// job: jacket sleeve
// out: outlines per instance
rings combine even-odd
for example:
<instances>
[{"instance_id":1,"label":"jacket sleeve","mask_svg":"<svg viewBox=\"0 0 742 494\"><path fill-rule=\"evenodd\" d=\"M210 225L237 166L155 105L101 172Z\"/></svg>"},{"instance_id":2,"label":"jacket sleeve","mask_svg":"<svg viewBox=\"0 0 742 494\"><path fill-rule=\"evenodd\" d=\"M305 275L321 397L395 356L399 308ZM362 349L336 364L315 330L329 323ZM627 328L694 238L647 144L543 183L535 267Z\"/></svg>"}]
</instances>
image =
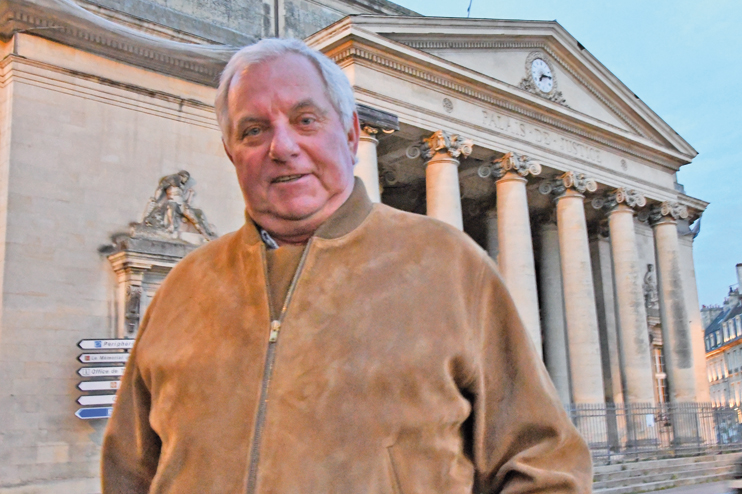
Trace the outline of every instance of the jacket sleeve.
<instances>
[{"instance_id":1,"label":"jacket sleeve","mask_svg":"<svg viewBox=\"0 0 742 494\"><path fill-rule=\"evenodd\" d=\"M592 475L591 456L586 444L569 419L534 345L525 330L511 298L493 263L487 258L482 275L478 314L477 335L471 340L476 342L478 357L478 376L473 385L473 451L476 474L476 493L591 493Z\"/></svg>"},{"instance_id":2,"label":"jacket sleeve","mask_svg":"<svg viewBox=\"0 0 742 494\"><path fill-rule=\"evenodd\" d=\"M155 475L160 455L161 443L159 436L150 428L149 415L151 404L150 391L141 373L138 358L138 351L147 321L145 316L119 388L113 413L108 423L103 442L101 464L102 494L145 494L149 492L151 482Z\"/></svg>"}]
</instances>

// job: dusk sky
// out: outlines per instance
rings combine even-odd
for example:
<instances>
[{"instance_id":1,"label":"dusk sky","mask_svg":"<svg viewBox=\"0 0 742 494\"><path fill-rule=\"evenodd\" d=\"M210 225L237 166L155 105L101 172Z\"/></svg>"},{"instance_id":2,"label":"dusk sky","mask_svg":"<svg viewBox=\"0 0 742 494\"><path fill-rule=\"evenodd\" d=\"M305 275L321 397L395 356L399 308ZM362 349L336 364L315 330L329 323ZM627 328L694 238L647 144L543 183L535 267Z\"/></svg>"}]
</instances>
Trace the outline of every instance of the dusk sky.
<instances>
[{"instance_id":1,"label":"dusk sky","mask_svg":"<svg viewBox=\"0 0 742 494\"><path fill-rule=\"evenodd\" d=\"M681 168L678 177L688 194L711 203L703 216L701 233L693 245L700 304L721 304L731 285L737 284L735 265L742 262L742 119L742 55L739 28L742 24L742 3L738 0L716 0L709 2L682 0L623 0L619 2L572 0L472 0L471 17L505 19L556 20L678 133L700 153L692 163ZM428 16L466 17L469 0L396 0L399 4Z\"/></svg>"}]
</instances>

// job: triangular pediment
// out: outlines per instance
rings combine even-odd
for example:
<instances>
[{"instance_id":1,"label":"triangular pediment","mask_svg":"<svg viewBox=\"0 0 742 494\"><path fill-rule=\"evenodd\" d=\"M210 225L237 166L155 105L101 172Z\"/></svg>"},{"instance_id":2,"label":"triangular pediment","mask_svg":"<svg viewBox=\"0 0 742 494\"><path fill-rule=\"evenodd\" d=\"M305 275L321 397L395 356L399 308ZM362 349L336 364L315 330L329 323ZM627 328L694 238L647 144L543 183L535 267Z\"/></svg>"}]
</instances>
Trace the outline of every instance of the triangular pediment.
<instances>
[{"instance_id":1,"label":"triangular pediment","mask_svg":"<svg viewBox=\"0 0 742 494\"><path fill-rule=\"evenodd\" d=\"M375 35L453 66L460 67L462 75L475 73L490 79L516 96L520 94L537 102L542 101L545 108L559 108L559 113L589 124L595 124L624 136L632 136L690 160L697 152L561 26L555 21L520 21L476 19L390 16L355 16L345 21L352 28ZM532 66L535 60L540 60L548 69L547 77L541 81L550 83L537 87Z\"/></svg>"}]
</instances>

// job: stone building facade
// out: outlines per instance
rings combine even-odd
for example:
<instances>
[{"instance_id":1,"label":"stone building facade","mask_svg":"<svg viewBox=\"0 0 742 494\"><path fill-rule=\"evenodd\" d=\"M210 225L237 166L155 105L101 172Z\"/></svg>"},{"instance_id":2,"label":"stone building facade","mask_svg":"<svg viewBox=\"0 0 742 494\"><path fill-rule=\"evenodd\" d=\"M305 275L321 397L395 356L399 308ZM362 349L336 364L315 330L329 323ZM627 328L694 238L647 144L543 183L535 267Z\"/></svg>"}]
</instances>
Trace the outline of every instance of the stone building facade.
<instances>
[{"instance_id":1,"label":"stone building facade","mask_svg":"<svg viewBox=\"0 0 742 494\"><path fill-rule=\"evenodd\" d=\"M710 392L711 402L718 407L722 406L739 407L742 403L742 297L740 297L740 282L742 282L742 264L736 264L738 282L737 287L731 287L723 305L709 308L704 307L703 311L710 321L705 328L705 344L707 367L707 375L710 386Z\"/></svg>"},{"instance_id":2,"label":"stone building facade","mask_svg":"<svg viewBox=\"0 0 742 494\"><path fill-rule=\"evenodd\" d=\"M303 38L335 60L350 78L364 118L357 170L375 201L438 218L464 230L496 259L527 327L565 403L710 402L702 327L693 268L691 223L701 215L708 203L685 195L674 177L678 168L691 162L696 152L556 22L426 18L384 0L242 0L238 9L230 1L152 0L2 0L0 10L0 373L0 493L22 492L29 485L37 492L95 492L99 445L105 421L81 421L75 417L79 339L129 336L127 329L178 256L155 262L113 254L103 246L134 221L142 221L142 210L159 179L185 168L197 182L194 206L204 211L218 233L237 229L244 220L242 198L231 166L223 152L213 109L216 78L234 48L276 34ZM118 243L121 251L134 251L127 239Z\"/></svg>"}]
</instances>

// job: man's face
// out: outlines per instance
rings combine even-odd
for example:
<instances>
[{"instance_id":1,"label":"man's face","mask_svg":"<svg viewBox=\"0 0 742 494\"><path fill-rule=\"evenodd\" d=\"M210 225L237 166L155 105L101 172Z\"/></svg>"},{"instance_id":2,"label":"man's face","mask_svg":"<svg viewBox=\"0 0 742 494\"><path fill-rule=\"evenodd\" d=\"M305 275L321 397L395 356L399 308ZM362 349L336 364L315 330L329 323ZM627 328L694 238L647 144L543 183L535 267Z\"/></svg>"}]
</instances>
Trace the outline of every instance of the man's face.
<instances>
[{"instance_id":1,"label":"man's face","mask_svg":"<svg viewBox=\"0 0 742 494\"><path fill-rule=\"evenodd\" d=\"M235 167L250 217L276 237L279 242L303 242L350 196L353 185L353 164L359 136L357 117L350 130L344 129L339 116L328 98L320 73L306 57L296 54L290 54L249 67L248 71L236 74L232 81L228 95L229 135L225 137L225 149Z\"/></svg>"}]
</instances>

